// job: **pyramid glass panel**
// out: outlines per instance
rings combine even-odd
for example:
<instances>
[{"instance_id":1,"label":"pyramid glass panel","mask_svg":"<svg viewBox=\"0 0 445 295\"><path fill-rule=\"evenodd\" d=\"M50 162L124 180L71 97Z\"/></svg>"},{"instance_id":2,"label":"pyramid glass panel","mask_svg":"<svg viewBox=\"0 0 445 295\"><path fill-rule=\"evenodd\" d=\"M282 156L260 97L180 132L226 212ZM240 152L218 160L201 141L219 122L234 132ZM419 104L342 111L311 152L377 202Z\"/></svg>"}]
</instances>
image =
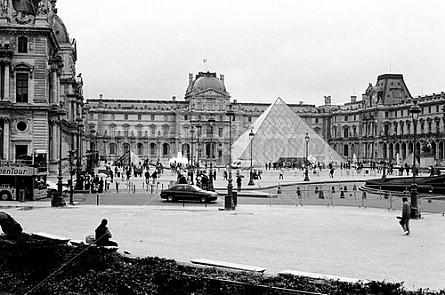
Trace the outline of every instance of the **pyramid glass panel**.
<instances>
[{"instance_id":1,"label":"pyramid glass panel","mask_svg":"<svg viewBox=\"0 0 445 295\"><path fill-rule=\"evenodd\" d=\"M306 145L305 138L307 133L310 139L308 143L308 161L314 164L317 163L325 164L332 163L338 164L345 160L336 152L302 119L279 97L252 125L252 126L235 141L232 147L234 159L250 160L252 151L252 157L254 166L262 166L267 163L273 163L282 161L303 162L306 156ZM249 134L252 129L255 135L251 145Z\"/></svg>"}]
</instances>

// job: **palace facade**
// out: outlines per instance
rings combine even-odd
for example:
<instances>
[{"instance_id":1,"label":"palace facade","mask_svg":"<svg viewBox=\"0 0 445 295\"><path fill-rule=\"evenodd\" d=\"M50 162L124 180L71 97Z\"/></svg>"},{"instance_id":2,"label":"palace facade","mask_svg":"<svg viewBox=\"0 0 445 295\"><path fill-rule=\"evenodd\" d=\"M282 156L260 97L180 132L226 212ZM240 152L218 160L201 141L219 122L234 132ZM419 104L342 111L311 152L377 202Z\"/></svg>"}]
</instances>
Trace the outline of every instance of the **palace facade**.
<instances>
[{"instance_id":1,"label":"palace facade","mask_svg":"<svg viewBox=\"0 0 445 295\"><path fill-rule=\"evenodd\" d=\"M141 158L166 163L180 153L192 160L204 164L210 161L218 165L228 164L229 155L228 151L229 141L233 142L250 127L253 122L271 105L264 103L245 103L232 99L225 86L223 74L217 77L216 73L201 72L194 76L189 73L189 81L183 99L155 100L110 99L102 96L98 98L88 98L85 108L87 112L87 129L85 134L90 140L90 152L99 154L100 160L113 161L127 152L132 151ZM319 106L301 103L287 105L297 114L319 135L324 139L347 161L355 160L366 163L384 161L404 161L413 151L413 126L409 110L413 100L401 74L385 74L378 77L375 86L370 83L359 101L352 95L351 102L341 105L332 105L330 96L325 97L325 105ZM443 108L445 95L441 93L417 98L422 111L417 130L418 134L417 145L420 150L427 152L439 161L444 159L444 112ZM236 114L230 123L226 114L230 104ZM232 128L230 139L229 124Z\"/></svg>"},{"instance_id":2,"label":"palace facade","mask_svg":"<svg viewBox=\"0 0 445 295\"><path fill-rule=\"evenodd\" d=\"M83 83L81 76L76 74L77 49L75 40L70 38L67 30L63 22L57 14L56 0L27 1L23 0L8 0L0 2L0 155L3 165L12 165L23 159L32 159L32 156L38 154L45 158L48 164L49 173L57 173L60 160L64 170L69 166L68 155L69 150L81 149L81 143L80 131L83 123L82 115L83 97L82 91Z\"/></svg>"}]
</instances>

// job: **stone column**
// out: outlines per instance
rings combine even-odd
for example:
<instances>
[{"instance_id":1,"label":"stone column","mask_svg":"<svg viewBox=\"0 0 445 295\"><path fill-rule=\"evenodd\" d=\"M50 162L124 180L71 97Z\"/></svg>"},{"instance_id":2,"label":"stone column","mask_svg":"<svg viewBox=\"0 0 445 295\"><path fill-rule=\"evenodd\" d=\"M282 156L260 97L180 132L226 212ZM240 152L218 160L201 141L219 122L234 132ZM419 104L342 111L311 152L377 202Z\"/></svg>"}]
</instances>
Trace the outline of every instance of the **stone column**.
<instances>
[{"instance_id":1,"label":"stone column","mask_svg":"<svg viewBox=\"0 0 445 295\"><path fill-rule=\"evenodd\" d=\"M57 135L58 126L55 120L51 120L50 122L50 126L52 135L52 138L50 143L51 147L51 152L49 156L50 158L50 162L54 162L57 161L57 148L58 144Z\"/></svg>"},{"instance_id":2,"label":"stone column","mask_svg":"<svg viewBox=\"0 0 445 295\"><path fill-rule=\"evenodd\" d=\"M10 136L10 120L9 118L5 118L4 121L4 136L3 140L4 144L4 153L3 158L6 160L10 160L10 141L11 143Z\"/></svg>"},{"instance_id":3,"label":"stone column","mask_svg":"<svg viewBox=\"0 0 445 295\"><path fill-rule=\"evenodd\" d=\"M7 62L5 64L5 68L4 85L4 100L10 101L10 64L11 63Z\"/></svg>"}]
</instances>

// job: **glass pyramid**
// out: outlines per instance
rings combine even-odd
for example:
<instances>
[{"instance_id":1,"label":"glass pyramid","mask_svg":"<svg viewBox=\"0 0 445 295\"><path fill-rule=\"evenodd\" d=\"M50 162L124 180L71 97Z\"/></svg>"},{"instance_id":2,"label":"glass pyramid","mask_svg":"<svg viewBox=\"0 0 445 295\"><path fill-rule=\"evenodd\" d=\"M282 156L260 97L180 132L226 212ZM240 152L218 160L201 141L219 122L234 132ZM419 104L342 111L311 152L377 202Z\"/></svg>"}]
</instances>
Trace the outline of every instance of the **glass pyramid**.
<instances>
[{"instance_id":1,"label":"glass pyramid","mask_svg":"<svg viewBox=\"0 0 445 295\"><path fill-rule=\"evenodd\" d=\"M307 132L310 139L308 143L308 160L314 164L318 163L326 165L330 163L338 164L344 160L339 154L330 147L328 143L324 140L280 98L276 98L278 99L234 142L232 147L233 159L247 160L251 160L251 148L253 157L252 158L254 166L263 166L267 163L273 163L281 161L303 161L306 156L306 146L305 137ZM255 135L251 147L249 136L251 129Z\"/></svg>"}]
</instances>

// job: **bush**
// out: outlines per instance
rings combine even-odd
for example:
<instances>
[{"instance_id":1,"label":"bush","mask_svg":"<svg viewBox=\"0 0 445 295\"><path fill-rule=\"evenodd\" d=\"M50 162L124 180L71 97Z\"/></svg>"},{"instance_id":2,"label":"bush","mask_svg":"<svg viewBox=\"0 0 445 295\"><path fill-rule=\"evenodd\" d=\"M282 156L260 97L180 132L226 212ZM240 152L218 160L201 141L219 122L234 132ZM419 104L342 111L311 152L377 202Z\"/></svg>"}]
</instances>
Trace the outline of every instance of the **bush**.
<instances>
[{"instance_id":1,"label":"bush","mask_svg":"<svg viewBox=\"0 0 445 295\"><path fill-rule=\"evenodd\" d=\"M2 290L15 294L71 294L93 295L100 294L152 295L189 294L223 295L242 294L290 294L282 290L296 290L329 294L374 294L379 295L426 294L420 290L416 292L406 291L401 284L383 282L353 283L319 280L289 275L270 276L248 272L226 271L215 268L202 268L179 264L172 260L154 257L132 259L115 252L110 252L98 247L84 246L72 247L53 240L41 239L25 234L13 238L0 236L0 295ZM437 292L430 292L427 294L444 294Z\"/></svg>"}]
</instances>

